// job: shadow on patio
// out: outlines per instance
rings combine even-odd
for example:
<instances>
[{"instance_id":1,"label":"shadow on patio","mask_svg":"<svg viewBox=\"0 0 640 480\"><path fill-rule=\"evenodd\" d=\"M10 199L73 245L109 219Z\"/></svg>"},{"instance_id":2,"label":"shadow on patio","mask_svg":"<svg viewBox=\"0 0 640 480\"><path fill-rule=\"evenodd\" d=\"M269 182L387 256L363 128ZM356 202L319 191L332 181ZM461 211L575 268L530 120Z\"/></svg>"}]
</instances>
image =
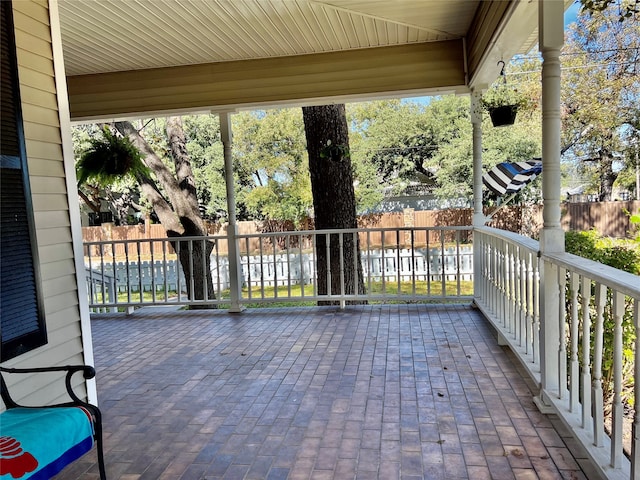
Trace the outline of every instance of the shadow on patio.
<instances>
[{"instance_id":1,"label":"shadow on patio","mask_svg":"<svg viewBox=\"0 0 640 480\"><path fill-rule=\"evenodd\" d=\"M334 307L250 309L236 316L223 311L171 311L147 308L128 317L121 314L94 315L92 322L100 406L104 413L107 473L110 479L408 479L595 478L582 454L572 455L574 442L556 426L559 422L538 412L532 401L532 390L510 350L497 345L494 334L480 313L465 306L387 305L349 307L342 311ZM98 478L94 451L57 476L58 480Z\"/></svg>"}]
</instances>

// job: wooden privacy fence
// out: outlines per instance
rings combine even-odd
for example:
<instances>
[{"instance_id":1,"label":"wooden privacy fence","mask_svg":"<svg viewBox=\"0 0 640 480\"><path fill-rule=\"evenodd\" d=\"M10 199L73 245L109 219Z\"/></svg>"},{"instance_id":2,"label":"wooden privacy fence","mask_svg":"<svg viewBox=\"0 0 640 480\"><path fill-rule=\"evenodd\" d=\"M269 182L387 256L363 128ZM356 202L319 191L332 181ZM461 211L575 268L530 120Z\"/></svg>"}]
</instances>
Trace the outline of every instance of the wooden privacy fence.
<instances>
[{"instance_id":1,"label":"wooden privacy fence","mask_svg":"<svg viewBox=\"0 0 640 480\"><path fill-rule=\"evenodd\" d=\"M627 237L633 228L625 211L636 212L640 209L640 201L617 201L613 202L568 203L562 204L562 225L565 230L588 230L594 228L604 236L620 238ZM359 218L359 226L369 228L435 227L440 226L460 226L471 225L473 211L469 209L456 209L421 211L406 209L405 211L363 216ZM519 233L536 239L542 226L542 207L538 205L506 207L500 210L492 219L488 226ZM83 227L83 242L91 242L117 240L143 240L166 237L165 229L160 225L115 226L108 224L98 227ZM416 231L413 236L413 246L408 232L385 231L387 232L371 232L372 238L366 239L360 234L360 242L381 247L392 244L400 244L403 248L426 247L440 241L439 234L433 231ZM247 235L263 232L260 225L255 221L238 222L238 234ZM136 245L131 245L129 255L144 257L150 253L152 246L149 242L141 242ZM239 246L242 254L254 252L260 249L256 239L251 239L250 243L244 242ZM210 233L219 236L226 236L226 225L209 225ZM125 255L124 244L115 244L117 258ZM302 248L310 248L309 237L300 237L297 241L302 242ZM219 253L227 253L226 240L219 240ZM285 236L273 242L285 241ZM403 235L401 239L395 238L398 234ZM447 237L444 241L454 241ZM152 245L157 249L160 245ZM470 239L460 239L464 242ZM287 236L288 241L293 241Z\"/></svg>"}]
</instances>

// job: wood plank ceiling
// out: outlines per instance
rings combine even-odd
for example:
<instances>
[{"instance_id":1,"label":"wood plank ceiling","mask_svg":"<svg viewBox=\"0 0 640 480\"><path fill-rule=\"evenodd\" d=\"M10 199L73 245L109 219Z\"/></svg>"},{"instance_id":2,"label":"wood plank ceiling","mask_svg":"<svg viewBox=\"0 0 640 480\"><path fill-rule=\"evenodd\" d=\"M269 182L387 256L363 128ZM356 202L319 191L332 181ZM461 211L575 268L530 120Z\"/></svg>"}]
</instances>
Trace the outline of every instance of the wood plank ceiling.
<instances>
[{"instance_id":1,"label":"wood plank ceiling","mask_svg":"<svg viewBox=\"0 0 640 480\"><path fill-rule=\"evenodd\" d=\"M260 85L252 84L276 65L265 60L283 59L299 68L288 70L302 82L315 81L322 98L379 93L417 92L437 88L459 91L469 85L468 58L478 70L489 48L494 48L507 17L520 10L526 11L525 31L519 32L508 53L529 49L536 24L529 16L538 8L520 0L489 2L474 0L64 0L58 0L65 67L68 78L72 116L83 118L179 109L177 104L155 99L144 100L145 82L152 82L156 88L162 88L161 78L173 78L165 87L172 89L186 66L201 66L200 74L236 72L236 81L246 80L245 90L224 95L185 98L188 109L256 105L265 103L302 101L313 96L313 87L293 89L290 95L265 92L265 96L244 94ZM413 54L407 56L407 62L415 62L416 55L425 60L416 68L449 69L437 72L433 80L408 75L406 81L399 75L391 79L397 86L382 84L367 89L366 84L376 66L387 63L390 55L400 63L408 47ZM302 75L309 64L331 69L334 61L343 64L360 55L371 60L371 67L356 74L311 79ZM115 91L132 80L131 72L135 72L136 85L120 99ZM100 104L89 105L91 94L102 95ZM215 84L197 83L196 89L215 88ZM290 88L290 78L279 83L281 90ZM125 105L132 96L140 100L134 105ZM381 47L406 47L395 52ZM238 77L238 71L247 71L246 79ZM316 62L312 57L323 55L323 61Z\"/></svg>"},{"instance_id":2,"label":"wood plank ceiling","mask_svg":"<svg viewBox=\"0 0 640 480\"><path fill-rule=\"evenodd\" d=\"M59 0L62 36L67 74L74 75L286 56L438 41L462 38L470 28L479 0L416 1L298 0L125 0Z\"/></svg>"}]
</instances>

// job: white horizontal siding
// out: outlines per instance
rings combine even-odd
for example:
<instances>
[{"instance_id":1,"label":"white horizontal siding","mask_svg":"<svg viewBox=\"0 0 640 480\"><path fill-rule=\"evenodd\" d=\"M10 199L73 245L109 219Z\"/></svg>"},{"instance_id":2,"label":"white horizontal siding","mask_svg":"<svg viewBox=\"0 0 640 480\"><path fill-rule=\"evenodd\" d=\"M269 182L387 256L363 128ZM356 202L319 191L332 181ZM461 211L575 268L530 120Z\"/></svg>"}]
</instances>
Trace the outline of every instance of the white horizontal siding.
<instances>
[{"instance_id":1,"label":"white horizontal siding","mask_svg":"<svg viewBox=\"0 0 640 480\"><path fill-rule=\"evenodd\" d=\"M39 230L46 233L46 238L41 239L38 244L40 253L43 256L39 259L43 265L53 260L44 254L43 246L51 246L59 244L65 244L71 241L71 238L68 226L55 226L46 229L40 228Z\"/></svg>"},{"instance_id":2,"label":"white horizontal siding","mask_svg":"<svg viewBox=\"0 0 640 480\"><path fill-rule=\"evenodd\" d=\"M63 168L57 176L64 176L64 164L58 160L62 157L62 148L60 144L53 145L32 140L26 145L28 159L37 159L39 162L42 160L52 160L51 164L42 163L48 166L44 167L49 171L56 170L53 166ZM35 168L38 168L38 165L33 165L33 172L32 169L32 164L29 165L31 175L32 174L36 174Z\"/></svg>"},{"instance_id":3,"label":"white horizontal siding","mask_svg":"<svg viewBox=\"0 0 640 480\"><path fill-rule=\"evenodd\" d=\"M35 217L36 224L43 229L47 228L66 227L70 226L70 221L68 215L64 212L36 212ZM70 248L70 246L65 246Z\"/></svg>"},{"instance_id":4,"label":"white horizontal siding","mask_svg":"<svg viewBox=\"0 0 640 480\"><path fill-rule=\"evenodd\" d=\"M83 363L82 339L69 210L55 82L47 0L24 0L13 2L18 70L26 147L36 231L48 341L46 345L6 362L10 366L22 367L33 366L46 366ZM34 404L51 403L65 399L63 381L54 375L14 375L7 379L15 400ZM73 381L80 387L79 394L85 395L84 381L81 375Z\"/></svg>"},{"instance_id":5,"label":"white horizontal siding","mask_svg":"<svg viewBox=\"0 0 640 480\"><path fill-rule=\"evenodd\" d=\"M63 294L69 293L69 288L70 282L76 281L73 275L68 278L60 276L54 279L42 282L44 297L47 298L56 296L60 296ZM72 291L75 292L75 289Z\"/></svg>"}]
</instances>

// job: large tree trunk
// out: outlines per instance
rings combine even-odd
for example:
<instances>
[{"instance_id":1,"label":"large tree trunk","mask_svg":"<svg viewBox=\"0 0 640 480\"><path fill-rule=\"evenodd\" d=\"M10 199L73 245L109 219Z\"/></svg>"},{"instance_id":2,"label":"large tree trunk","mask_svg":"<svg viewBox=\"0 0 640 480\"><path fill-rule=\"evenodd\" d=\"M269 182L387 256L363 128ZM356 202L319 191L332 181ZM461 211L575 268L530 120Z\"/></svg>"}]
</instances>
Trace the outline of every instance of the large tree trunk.
<instances>
[{"instance_id":1,"label":"large tree trunk","mask_svg":"<svg viewBox=\"0 0 640 480\"><path fill-rule=\"evenodd\" d=\"M613 194L613 185L618 175L613 170L613 159L609 152L605 150L601 150L599 163L601 176L600 177L600 184L599 201L611 201Z\"/></svg>"},{"instance_id":2,"label":"large tree trunk","mask_svg":"<svg viewBox=\"0 0 640 480\"><path fill-rule=\"evenodd\" d=\"M178 184L181 193L179 207L175 207L184 228L184 236L206 236L207 232L199 210L195 182L192 171L190 159L186 147L186 138L182 125L181 117L171 117L167 119L166 131L172 157L174 162ZM187 282L187 290L190 298L197 300L214 299L214 291L211 273L210 256L213 249L213 243L207 240L205 241L180 242L180 260Z\"/></svg>"},{"instance_id":3,"label":"large tree trunk","mask_svg":"<svg viewBox=\"0 0 640 480\"><path fill-rule=\"evenodd\" d=\"M357 228L356 207L349 147L348 130L344 105L302 107L309 158L309 166L314 208L315 230L330 229ZM340 255L340 235L330 235L329 244L329 258L327 258L327 237L322 235L317 237L317 264L316 268L318 295L340 294L343 282L345 294L365 293L360 257L358 236L350 234L343 237L343 256ZM317 302L321 304L335 304L339 302ZM330 282L326 281L330 271ZM343 269L341 274L341 257Z\"/></svg>"},{"instance_id":4,"label":"large tree trunk","mask_svg":"<svg viewBox=\"0 0 640 480\"><path fill-rule=\"evenodd\" d=\"M164 196L153 179L145 176L137 177L142 191L151 204L156 214L167 232L185 275L188 297L195 300L216 299L211 273L210 256L214 246L211 241L189 241L180 239L186 237L208 235L200 214L190 161L186 149L186 140L179 117L171 117L167 122L166 128L172 156L175 165L176 177L171 172L130 122L118 122L113 125L122 135L127 135L144 156L144 162L154 174L168 198ZM209 304L203 304L192 308L214 308Z\"/></svg>"}]
</instances>

